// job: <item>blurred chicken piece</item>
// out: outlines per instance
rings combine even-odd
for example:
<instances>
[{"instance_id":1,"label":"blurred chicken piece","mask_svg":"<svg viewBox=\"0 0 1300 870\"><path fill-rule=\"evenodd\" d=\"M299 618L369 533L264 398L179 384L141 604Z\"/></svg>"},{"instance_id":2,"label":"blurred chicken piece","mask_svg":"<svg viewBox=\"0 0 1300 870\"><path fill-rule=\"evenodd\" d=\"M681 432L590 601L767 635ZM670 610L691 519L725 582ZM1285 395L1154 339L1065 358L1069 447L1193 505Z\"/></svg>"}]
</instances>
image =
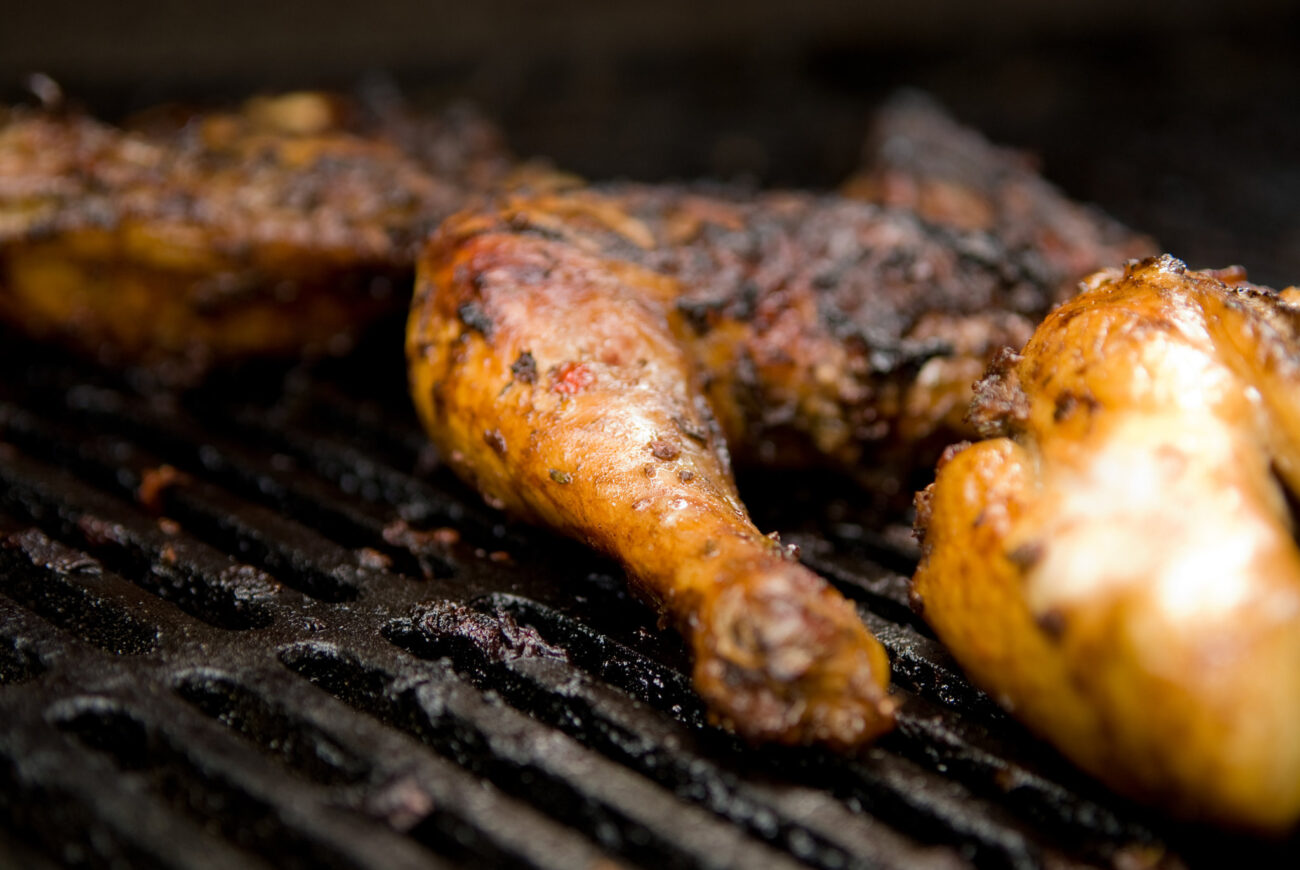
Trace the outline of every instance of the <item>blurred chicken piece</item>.
<instances>
[{"instance_id":1,"label":"blurred chicken piece","mask_svg":"<svg viewBox=\"0 0 1300 870\"><path fill-rule=\"evenodd\" d=\"M238 112L199 114L177 109L152 111L126 128L112 127L71 111L11 109L0 127L0 317L37 337L55 339L107 361L169 367L179 380L217 361L252 355L316 353L337 348L377 315L405 305L417 247L442 217L465 205L471 192L495 186L510 166L493 128L463 111L425 120L393 107L374 114L365 106L316 92L249 99Z\"/></svg>"},{"instance_id":2,"label":"blurred chicken piece","mask_svg":"<svg viewBox=\"0 0 1300 870\"><path fill-rule=\"evenodd\" d=\"M621 560L639 592L669 616L695 648L695 683L719 720L751 739L854 747L889 727L886 658L846 602L755 530L735 494L728 453L769 465L913 469L917 453L948 441L968 401L970 385L998 346L1023 343L1058 291L1037 281L993 236L925 224L911 215L837 198L779 192L739 198L688 189L631 185L577 189L507 195L495 208L456 215L442 226L421 261L407 345L414 401L443 456L493 504L557 529Z\"/></svg>"},{"instance_id":3,"label":"blurred chicken piece","mask_svg":"<svg viewBox=\"0 0 1300 870\"><path fill-rule=\"evenodd\" d=\"M963 230L990 232L1044 285L1055 285L1063 291L1062 299L1074 294L1076 280L1094 270L1158 253L1151 240L1135 234L1100 211L1072 201L1037 172L1034 160L1027 154L995 146L977 132L956 122L932 99L919 92L905 91L891 99L875 114L863 152L863 169L842 186L846 196L892 207L912 210L926 221Z\"/></svg>"},{"instance_id":4,"label":"blurred chicken piece","mask_svg":"<svg viewBox=\"0 0 1300 870\"><path fill-rule=\"evenodd\" d=\"M1300 564L1294 498L1300 490L1300 291L1275 292L1247 285L1240 270L1195 273L1168 256L1092 276L1084 293L1051 313L1019 356L1008 353L979 385L971 416L988 439L952 452L941 465L936 483L917 499L923 554L913 588L926 619L976 681L1078 764L1123 793L1190 817L1256 829L1282 830L1300 819Z\"/></svg>"}]
</instances>

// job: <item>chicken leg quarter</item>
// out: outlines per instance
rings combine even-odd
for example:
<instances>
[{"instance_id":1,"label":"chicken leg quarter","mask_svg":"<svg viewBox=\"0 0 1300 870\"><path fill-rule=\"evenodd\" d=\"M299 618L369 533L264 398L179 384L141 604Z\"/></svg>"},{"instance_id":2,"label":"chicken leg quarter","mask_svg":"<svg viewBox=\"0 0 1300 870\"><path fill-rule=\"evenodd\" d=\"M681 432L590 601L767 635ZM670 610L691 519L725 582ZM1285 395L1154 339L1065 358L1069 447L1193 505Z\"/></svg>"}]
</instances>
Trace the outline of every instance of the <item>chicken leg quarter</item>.
<instances>
[{"instance_id":1,"label":"chicken leg quarter","mask_svg":"<svg viewBox=\"0 0 1300 870\"><path fill-rule=\"evenodd\" d=\"M719 723L752 740L854 747L892 727L887 657L847 601L752 525L731 481L728 452L680 336L686 327L667 303L675 293L674 282L635 266L614 270L583 256L556 257L554 242L483 234L462 244L445 232L426 253L420 265L416 307L407 341L415 400L426 425L454 468L481 489L490 502L523 518L551 526L621 560L639 594L659 606L693 646L695 683Z\"/></svg>"}]
</instances>

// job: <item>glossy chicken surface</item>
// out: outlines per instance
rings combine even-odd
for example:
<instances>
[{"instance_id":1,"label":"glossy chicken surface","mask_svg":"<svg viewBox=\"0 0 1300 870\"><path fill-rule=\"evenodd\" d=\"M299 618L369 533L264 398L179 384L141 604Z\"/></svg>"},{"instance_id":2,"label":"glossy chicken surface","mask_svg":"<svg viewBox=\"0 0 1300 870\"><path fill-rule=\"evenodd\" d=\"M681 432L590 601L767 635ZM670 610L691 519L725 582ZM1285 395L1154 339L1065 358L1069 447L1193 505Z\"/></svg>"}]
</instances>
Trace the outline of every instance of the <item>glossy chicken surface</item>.
<instances>
[{"instance_id":1,"label":"glossy chicken surface","mask_svg":"<svg viewBox=\"0 0 1300 870\"><path fill-rule=\"evenodd\" d=\"M951 452L917 506L924 554L913 584L923 615L976 681L1075 762L1122 792L1185 816L1261 830L1284 830L1300 818L1300 549L1297 545L1295 500L1300 488L1300 290L1278 293L1246 284L1240 271L1194 272L1169 256L1094 275L1083 294L1051 313L1020 355L1005 355L978 387L972 416L987 439Z\"/></svg>"},{"instance_id":2,"label":"glossy chicken surface","mask_svg":"<svg viewBox=\"0 0 1300 870\"><path fill-rule=\"evenodd\" d=\"M181 369L201 369L213 361L263 354L310 354L338 348L375 315L405 305L417 247L441 218L464 205L471 192L493 186L509 168L494 129L473 116L453 113L425 120L395 108L376 110L323 94L303 93L248 100L238 111L201 114L181 110L152 112L125 128L109 126L70 110L11 110L0 122L0 316L30 334L63 342L108 362L173 364Z\"/></svg>"},{"instance_id":3,"label":"glossy chicken surface","mask_svg":"<svg viewBox=\"0 0 1300 870\"><path fill-rule=\"evenodd\" d=\"M577 538L621 560L640 593L660 607L690 640L696 655L696 684L719 720L752 739L853 746L889 727L885 657L846 602L755 530L735 494L729 457L771 465L824 464L910 470L917 456L950 438L968 401L970 385L997 347L1027 339L1031 322L1057 298L1058 286L1042 284L990 235L931 226L906 213L836 198L784 192L737 198L688 188L631 186L558 188L507 196L493 208L460 214L443 225L422 260L407 341L414 401L443 456L493 504Z\"/></svg>"}]
</instances>

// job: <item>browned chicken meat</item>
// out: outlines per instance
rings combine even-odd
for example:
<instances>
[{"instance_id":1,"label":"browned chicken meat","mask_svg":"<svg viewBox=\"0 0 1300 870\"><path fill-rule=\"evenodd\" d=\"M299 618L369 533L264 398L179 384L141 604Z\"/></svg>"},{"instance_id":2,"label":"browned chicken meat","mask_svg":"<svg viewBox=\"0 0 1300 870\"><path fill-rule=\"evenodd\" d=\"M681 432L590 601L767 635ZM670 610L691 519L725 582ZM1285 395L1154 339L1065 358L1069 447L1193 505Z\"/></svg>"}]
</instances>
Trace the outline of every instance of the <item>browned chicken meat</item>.
<instances>
[{"instance_id":1,"label":"browned chicken meat","mask_svg":"<svg viewBox=\"0 0 1300 870\"><path fill-rule=\"evenodd\" d=\"M423 120L397 108L369 114L362 105L322 94L304 93L249 100L236 112L153 111L128 128L111 127L74 111L13 109L0 119L0 316L34 336L52 338L107 360L149 364L172 362L196 370L213 361L250 355L314 353L336 346L380 313L406 304L417 247L441 218L464 205L471 191L493 187L510 167L493 128L467 112Z\"/></svg>"},{"instance_id":2,"label":"browned chicken meat","mask_svg":"<svg viewBox=\"0 0 1300 870\"><path fill-rule=\"evenodd\" d=\"M842 186L847 196L913 211L926 221L960 229L990 232L1045 284L1055 284L1071 296L1077 279L1101 266L1115 265L1157 253L1151 241L1134 233L1095 209L1072 201L1039 174L1033 156L991 144L977 132L958 123L932 99L918 92L905 92L892 99L876 113L863 152L863 169Z\"/></svg>"},{"instance_id":3,"label":"browned chicken meat","mask_svg":"<svg viewBox=\"0 0 1300 870\"><path fill-rule=\"evenodd\" d=\"M1057 293L989 234L929 226L911 215L837 198L778 192L740 199L669 187L625 186L515 194L492 209L458 215L444 224L423 256L407 339L413 396L426 426L449 463L496 505L569 534L621 560L637 589L679 627L695 649L695 683L719 720L751 739L852 747L890 726L885 656L844 600L755 529L736 496L728 453L772 465L883 463L949 438L968 400L969 386L996 347L1022 343Z\"/></svg>"},{"instance_id":4,"label":"browned chicken meat","mask_svg":"<svg viewBox=\"0 0 1300 870\"><path fill-rule=\"evenodd\" d=\"M924 616L975 680L1075 762L1124 793L1191 817L1265 830L1285 829L1300 819L1300 548L1297 544L1295 499L1300 490L1300 289L1278 293L1246 284L1240 271L1194 272L1169 256L1092 276L1084 293L1050 314L1020 355L1006 354L979 385L972 415L987 440L953 451L940 466L936 483L917 500L924 554L913 587Z\"/></svg>"}]
</instances>

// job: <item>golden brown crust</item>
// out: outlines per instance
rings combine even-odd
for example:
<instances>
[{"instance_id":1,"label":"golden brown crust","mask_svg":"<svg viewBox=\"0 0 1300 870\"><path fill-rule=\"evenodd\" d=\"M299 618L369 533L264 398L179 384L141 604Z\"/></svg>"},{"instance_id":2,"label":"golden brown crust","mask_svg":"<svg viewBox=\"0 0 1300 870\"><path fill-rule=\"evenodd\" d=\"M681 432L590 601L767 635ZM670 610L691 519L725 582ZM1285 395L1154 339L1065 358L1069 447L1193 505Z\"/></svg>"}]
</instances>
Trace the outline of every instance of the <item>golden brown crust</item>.
<instances>
[{"instance_id":1,"label":"golden brown crust","mask_svg":"<svg viewBox=\"0 0 1300 870\"><path fill-rule=\"evenodd\" d=\"M493 230L468 217L444 225L422 257L407 343L413 398L426 427L448 462L495 505L579 539L623 562L639 594L656 604L689 639L695 656L695 683L718 721L754 742L821 743L846 750L892 727L892 705L887 697L888 663L883 649L866 630L851 605L751 524L734 491L727 450L682 337L688 328L672 304L680 291L675 280L636 265L607 263L553 238Z\"/></svg>"},{"instance_id":2,"label":"golden brown crust","mask_svg":"<svg viewBox=\"0 0 1300 870\"><path fill-rule=\"evenodd\" d=\"M252 99L236 113L158 112L123 130L68 112L15 111L0 130L0 316L26 331L118 360L150 364L180 358L199 367L217 358L324 351L382 312L402 306L418 244L441 218L465 203L469 191L496 182L507 166L490 128L472 119L424 120L393 114L362 124L348 103L319 93ZM422 141L418 153L403 143Z\"/></svg>"},{"instance_id":3,"label":"golden brown crust","mask_svg":"<svg viewBox=\"0 0 1300 870\"><path fill-rule=\"evenodd\" d=\"M913 582L927 620L974 678L1077 763L1121 791L1187 816L1258 829L1282 830L1300 818L1300 558L1286 493L1300 491L1300 308L1273 291L1244 284L1241 273L1194 272L1168 256L1093 276L1085 293L1051 313L1020 355L1005 358L978 387L975 411L990 438L953 454L939 469L937 481L918 503L924 555Z\"/></svg>"}]
</instances>

